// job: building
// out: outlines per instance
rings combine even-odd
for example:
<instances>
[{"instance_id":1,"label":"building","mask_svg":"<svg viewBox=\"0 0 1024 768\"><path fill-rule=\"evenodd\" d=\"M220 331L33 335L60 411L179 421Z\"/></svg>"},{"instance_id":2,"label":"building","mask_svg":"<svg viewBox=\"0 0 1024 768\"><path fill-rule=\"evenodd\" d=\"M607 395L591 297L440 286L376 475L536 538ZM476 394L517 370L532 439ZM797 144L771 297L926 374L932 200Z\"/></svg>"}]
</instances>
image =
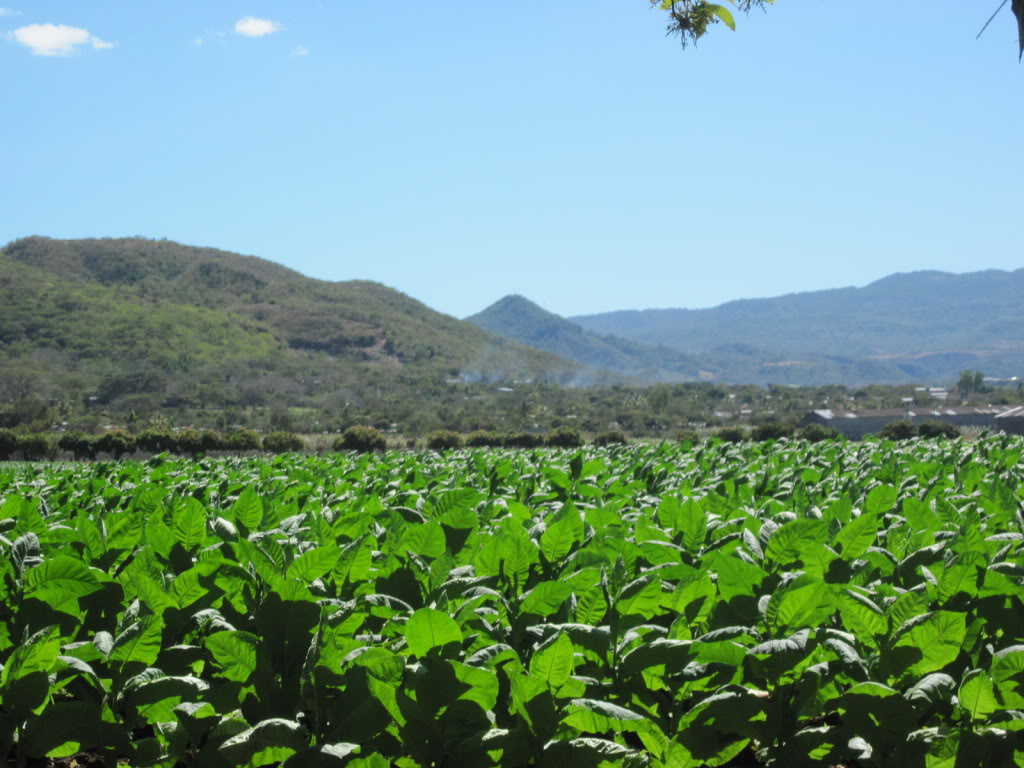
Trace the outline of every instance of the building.
<instances>
[{"instance_id":1,"label":"building","mask_svg":"<svg viewBox=\"0 0 1024 768\"><path fill-rule=\"evenodd\" d=\"M997 415L995 421L997 428L1009 434L1024 435L1024 406L1018 406Z\"/></svg>"},{"instance_id":2,"label":"building","mask_svg":"<svg viewBox=\"0 0 1024 768\"><path fill-rule=\"evenodd\" d=\"M999 428L996 419L1002 409L994 407L961 407L955 408L924 406L910 406L902 408L852 411L836 409L823 409L813 411L803 418L800 425L820 424L837 430L849 439L858 440L868 435L877 433L886 425L894 421L907 420L917 425L930 421L938 421L953 424L959 427L970 426L985 428Z\"/></svg>"}]
</instances>

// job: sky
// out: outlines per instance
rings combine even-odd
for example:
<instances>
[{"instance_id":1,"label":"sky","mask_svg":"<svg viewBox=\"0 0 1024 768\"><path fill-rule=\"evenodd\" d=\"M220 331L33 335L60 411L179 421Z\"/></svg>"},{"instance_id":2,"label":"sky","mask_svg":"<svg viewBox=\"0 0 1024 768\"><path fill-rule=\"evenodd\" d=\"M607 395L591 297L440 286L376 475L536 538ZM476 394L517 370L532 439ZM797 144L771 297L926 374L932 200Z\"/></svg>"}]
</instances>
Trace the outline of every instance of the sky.
<instances>
[{"instance_id":1,"label":"sky","mask_svg":"<svg viewBox=\"0 0 1024 768\"><path fill-rule=\"evenodd\" d=\"M779 0L770 10L737 17L737 31L719 25L695 48L664 35L665 18L645 0L520 0L517 4L462 0L391 4L375 0L146 0L0 0L0 62L0 243L35 234L62 238L142 235L256 255L325 280L378 280L453 316L466 316L513 292L566 316L647 307L709 307L729 300L868 283L894 272L935 269L957 272L1022 268L1020 182L1024 167L1024 65L1018 63L1015 23L1007 5L980 39L974 38L999 1Z\"/></svg>"}]
</instances>

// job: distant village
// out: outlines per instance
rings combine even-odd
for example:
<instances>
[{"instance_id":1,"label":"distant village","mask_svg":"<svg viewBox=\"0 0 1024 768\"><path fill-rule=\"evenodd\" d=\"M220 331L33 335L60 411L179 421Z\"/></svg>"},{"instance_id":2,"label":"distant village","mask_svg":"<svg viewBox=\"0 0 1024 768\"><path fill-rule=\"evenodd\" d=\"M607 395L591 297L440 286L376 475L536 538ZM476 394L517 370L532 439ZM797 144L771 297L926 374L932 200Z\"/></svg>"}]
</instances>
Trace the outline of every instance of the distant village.
<instances>
[{"instance_id":1,"label":"distant village","mask_svg":"<svg viewBox=\"0 0 1024 768\"><path fill-rule=\"evenodd\" d=\"M859 440L877 432L894 421L908 421L915 425L931 422L948 423L958 428L973 427L982 430L1000 431L1009 434L1024 435L1024 406L986 405L946 405L951 395L945 387L914 387L914 396L902 398L904 406L896 408L859 409L844 407L830 407L811 410L799 422L800 427L815 424L833 429L852 440ZM720 422L755 418L766 415L756 413L750 408L742 407L738 410L724 409L714 411L714 418ZM990 388L1020 385L1019 377L1003 379L985 376L984 384Z\"/></svg>"}]
</instances>

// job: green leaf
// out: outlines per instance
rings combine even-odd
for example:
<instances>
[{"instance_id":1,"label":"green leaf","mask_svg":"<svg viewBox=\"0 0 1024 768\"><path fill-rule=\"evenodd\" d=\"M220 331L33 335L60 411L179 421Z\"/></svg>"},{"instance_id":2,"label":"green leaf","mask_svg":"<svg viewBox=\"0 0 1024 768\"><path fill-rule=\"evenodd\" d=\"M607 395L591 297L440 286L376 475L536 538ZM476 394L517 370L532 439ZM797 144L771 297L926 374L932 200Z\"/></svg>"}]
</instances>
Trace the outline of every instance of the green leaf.
<instances>
[{"instance_id":1,"label":"green leaf","mask_svg":"<svg viewBox=\"0 0 1024 768\"><path fill-rule=\"evenodd\" d=\"M418 524L410 525L405 534L402 543L404 547L421 556L429 558L439 558L444 554L447 548L447 543L443 527L437 521L432 521L425 524Z\"/></svg>"},{"instance_id":2,"label":"green leaf","mask_svg":"<svg viewBox=\"0 0 1024 768\"><path fill-rule=\"evenodd\" d=\"M336 545L328 545L308 550L291 562L286 573L286 578L298 578L307 584L322 577L334 569L341 555L341 549Z\"/></svg>"},{"instance_id":3,"label":"green leaf","mask_svg":"<svg viewBox=\"0 0 1024 768\"><path fill-rule=\"evenodd\" d=\"M221 668L221 672L227 679L238 682L249 683L257 665L257 651L260 640L256 635L242 631L223 631L209 635L205 640L205 645Z\"/></svg>"},{"instance_id":4,"label":"green leaf","mask_svg":"<svg viewBox=\"0 0 1024 768\"><path fill-rule=\"evenodd\" d=\"M205 575L201 568L195 567L185 571L174 578L169 591L178 608L184 608L194 603L210 592L200 581L201 576ZM153 605L149 607L156 609Z\"/></svg>"},{"instance_id":5,"label":"green leaf","mask_svg":"<svg viewBox=\"0 0 1024 768\"><path fill-rule=\"evenodd\" d=\"M349 758L359 750L359 745L351 743L327 744L297 752L291 756L283 763L282 768L327 768L356 765L360 761L350 762ZM383 768L387 768L386 762Z\"/></svg>"},{"instance_id":6,"label":"green leaf","mask_svg":"<svg viewBox=\"0 0 1024 768\"><path fill-rule=\"evenodd\" d=\"M450 528L459 529L472 529L480 523L476 513L476 506L482 498L482 493L472 488L457 488L440 493L434 504L434 515L442 523Z\"/></svg>"},{"instance_id":7,"label":"green leaf","mask_svg":"<svg viewBox=\"0 0 1024 768\"><path fill-rule=\"evenodd\" d=\"M567 519L561 519L550 524L540 538L541 552L549 563L559 563L570 551L575 541L574 527L571 521Z\"/></svg>"},{"instance_id":8,"label":"green leaf","mask_svg":"<svg viewBox=\"0 0 1024 768\"><path fill-rule=\"evenodd\" d=\"M243 766L260 766L282 762L308 745L308 733L298 722L277 718L262 721L255 726L226 740L220 747L220 752L232 765Z\"/></svg>"},{"instance_id":9,"label":"green leaf","mask_svg":"<svg viewBox=\"0 0 1024 768\"><path fill-rule=\"evenodd\" d=\"M709 10L732 30L735 31L736 27L734 17L728 9L720 5L714 4L708 6Z\"/></svg>"},{"instance_id":10,"label":"green leaf","mask_svg":"<svg viewBox=\"0 0 1024 768\"><path fill-rule=\"evenodd\" d=\"M910 666L898 661L901 673L911 677L916 677L940 670L957 658L966 635L966 614L946 611L936 611L916 617L904 625L898 633L898 638L894 644L895 649L907 649L906 661L911 661Z\"/></svg>"},{"instance_id":11,"label":"green leaf","mask_svg":"<svg viewBox=\"0 0 1024 768\"><path fill-rule=\"evenodd\" d=\"M610 765L619 765L623 759L631 754L631 750L614 742L598 738L578 738L569 740L551 740L545 746L538 768L583 768L587 766Z\"/></svg>"},{"instance_id":12,"label":"green leaf","mask_svg":"<svg viewBox=\"0 0 1024 768\"><path fill-rule=\"evenodd\" d=\"M844 628L855 635L860 641L872 646L876 646L879 640L887 635L889 629L887 620L880 607L875 604L871 599L853 590L846 590L841 596L839 602L839 609L842 622Z\"/></svg>"},{"instance_id":13,"label":"green leaf","mask_svg":"<svg viewBox=\"0 0 1024 768\"><path fill-rule=\"evenodd\" d=\"M46 559L42 564L28 570L25 577L25 597L34 597L45 602L58 611L69 607L77 611L77 599L101 589L101 585L94 572L81 561L66 555L56 555Z\"/></svg>"},{"instance_id":14,"label":"green leaf","mask_svg":"<svg viewBox=\"0 0 1024 768\"><path fill-rule=\"evenodd\" d=\"M896 489L890 485L878 485L869 492L865 503L865 507L868 513L872 515L881 515L891 510L895 505L898 499L898 493Z\"/></svg>"},{"instance_id":15,"label":"green leaf","mask_svg":"<svg viewBox=\"0 0 1024 768\"><path fill-rule=\"evenodd\" d=\"M734 555L718 552L711 558L705 561L708 565L711 572L717 574L717 585L719 594L722 600L728 601L738 596L753 595L766 576L766 572L758 566L747 562Z\"/></svg>"},{"instance_id":16,"label":"green leaf","mask_svg":"<svg viewBox=\"0 0 1024 768\"><path fill-rule=\"evenodd\" d=\"M992 675L997 682L1005 681L1024 673L1024 645L1016 645L1001 650L994 654L991 669Z\"/></svg>"},{"instance_id":17,"label":"green leaf","mask_svg":"<svg viewBox=\"0 0 1024 768\"><path fill-rule=\"evenodd\" d=\"M777 529L771 536L764 550L765 559L780 565L784 565L802 556L805 551L815 549L822 548L828 539L828 524L824 520L804 519L798 519L786 523Z\"/></svg>"},{"instance_id":18,"label":"green leaf","mask_svg":"<svg viewBox=\"0 0 1024 768\"><path fill-rule=\"evenodd\" d=\"M904 695L907 700L923 709L932 706L948 702L956 688L956 684L952 677L943 673L932 673L927 675L906 691Z\"/></svg>"},{"instance_id":19,"label":"green leaf","mask_svg":"<svg viewBox=\"0 0 1024 768\"><path fill-rule=\"evenodd\" d=\"M968 713L972 720L982 720L1000 707L995 695L995 688L992 678L983 670L976 669L970 671L965 675L958 692L958 697L961 708Z\"/></svg>"},{"instance_id":20,"label":"green leaf","mask_svg":"<svg viewBox=\"0 0 1024 768\"><path fill-rule=\"evenodd\" d=\"M779 587L769 600L766 614L768 621L781 630L793 630L805 627L813 628L827 620L836 611L837 603L833 588L828 584L803 576Z\"/></svg>"},{"instance_id":21,"label":"green leaf","mask_svg":"<svg viewBox=\"0 0 1024 768\"><path fill-rule=\"evenodd\" d=\"M530 661L530 675L546 682L551 689L558 689L568 681L574 665L574 645L567 634L560 632L553 641L536 651Z\"/></svg>"},{"instance_id":22,"label":"green leaf","mask_svg":"<svg viewBox=\"0 0 1024 768\"><path fill-rule=\"evenodd\" d=\"M405 635L407 643L412 653L420 657L425 656L432 648L442 647L450 643L461 643L463 638L459 625L447 614L432 608L421 608L414 613L407 623L405 629Z\"/></svg>"},{"instance_id":23,"label":"green leaf","mask_svg":"<svg viewBox=\"0 0 1024 768\"><path fill-rule=\"evenodd\" d=\"M207 510L198 500L192 497L187 497L179 504L175 504L172 525L172 532L176 540L186 552L191 552L202 545L205 539L206 531Z\"/></svg>"},{"instance_id":24,"label":"green leaf","mask_svg":"<svg viewBox=\"0 0 1024 768\"><path fill-rule=\"evenodd\" d=\"M191 676L166 676L147 680L129 690L127 685L123 696L124 706L134 710L140 718L152 724L176 722L177 718L173 710L183 700L192 701L198 699L201 694L209 688L208 684L201 679Z\"/></svg>"},{"instance_id":25,"label":"green leaf","mask_svg":"<svg viewBox=\"0 0 1024 768\"><path fill-rule=\"evenodd\" d=\"M123 663L136 662L149 666L153 664L159 655L162 644L163 623L157 616L145 616L132 623L127 629L115 638L109 656L109 660Z\"/></svg>"},{"instance_id":26,"label":"green leaf","mask_svg":"<svg viewBox=\"0 0 1024 768\"><path fill-rule=\"evenodd\" d=\"M597 700L581 698L572 700L567 710L569 714L563 718L563 723L571 726L585 733L603 733L611 730L620 731L625 730L634 731L639 729L647 719L643 716L617 705Z\"/></svg>"},{"instance_id":27,"label":"green leaf","mask_svg":"<svg viewBox=\"0 0 1024 768\"><path fill-rule=\"evenodd\" d=\"M615 602L614 608L621 616L632 615L640 615L649 620L660 610L662 598L661 580L642 577L625 585Z\"/></svg>"},{"instance_id":28,"label":"green leaf","mask_svg":"<svg viewBox=\"0 0 1024 768\"><path fill-rule=\"evenodd\" d=\"M546 617L557 611L572 594L572 586L563 582L543 581L526 594L520 606L520 611Z\"/></svg>"},{"instance_id":29,"label":"green leaf","mask_svg":"<svg viewBox=\"0 0 1024 768\"><path fill-rule=\"evenodd\" d=\"M0 683L4 686L22 677L35 673L49 673L53 667L60 652L60 632L58 626L52 625L35 633L13 651L2 668Z\"/></svg>"},{"instance_id":30,"label":"green leaf","mask_svg":"<svg viewBox=\"0 0 1024 768\"><path fill-rule=\"evenodd\" d=\"M704 499L690 497L681 502L676 496L667 496L662 499L658 509L658 519L664 527L672 529L674 533L681 534L681 542L684 548L691 552L698 552L703 546L707 535L708 525L708 518Z\"/></svg>"},{"instance_id":31,"label":"green leaf","mask_svg":"<svg viewBox=\"0 0 1024 768\"><path fill-rule=\"evenodd\" d=\"M231 508L230 513L235 522L243 526L249 531L255 531L259 529L264 515L263 503L260 497L252 487L247 487L240 495Z\"/></svg>"},{"instance_id":32,"label":"green leaf","mask_svg":"<svg viewBox=\"0 0 1024 768\"><path fill-rule=\"evenodd\" d=\"M878 516L873 513L866 513L859 516L843 527L836 536L834 542L834 547L841 552L843 559L849 562L863 555L875 542L878 528Z\"/></svg>"}]
</instances>

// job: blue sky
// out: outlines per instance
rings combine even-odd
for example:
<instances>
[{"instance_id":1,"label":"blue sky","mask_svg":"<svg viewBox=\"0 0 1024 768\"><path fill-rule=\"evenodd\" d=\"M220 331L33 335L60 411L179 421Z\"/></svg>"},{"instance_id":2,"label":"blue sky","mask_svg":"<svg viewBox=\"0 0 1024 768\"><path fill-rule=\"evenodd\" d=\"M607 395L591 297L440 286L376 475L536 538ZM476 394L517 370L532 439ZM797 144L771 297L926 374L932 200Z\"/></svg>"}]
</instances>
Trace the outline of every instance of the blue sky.
<instances>
[{"instance_id":1,"label":"blue sky","mask_svg":"<svg viewBox=\"0 0 1024 768\"><path fill-rule=\"evenodd\" d=\"M733 299L867 283L897 270L1020 268L1024 65L1018 65L1014 21L1007 7L978 42L973 39L999 0L984 3L792 0L739 19L736 33L720 25L698 47L683 50L645 0L523 0L515 4L462 0L395 4L378 0L98 1L0 0L0 66L4 109L0 121L0 243L31 234L67 237L143 235L259 255L325 280L380 280L449 314L467 316L508 293L520 293L563 315L646 307L703 307Z\"/></svg>"}]
</instances>

